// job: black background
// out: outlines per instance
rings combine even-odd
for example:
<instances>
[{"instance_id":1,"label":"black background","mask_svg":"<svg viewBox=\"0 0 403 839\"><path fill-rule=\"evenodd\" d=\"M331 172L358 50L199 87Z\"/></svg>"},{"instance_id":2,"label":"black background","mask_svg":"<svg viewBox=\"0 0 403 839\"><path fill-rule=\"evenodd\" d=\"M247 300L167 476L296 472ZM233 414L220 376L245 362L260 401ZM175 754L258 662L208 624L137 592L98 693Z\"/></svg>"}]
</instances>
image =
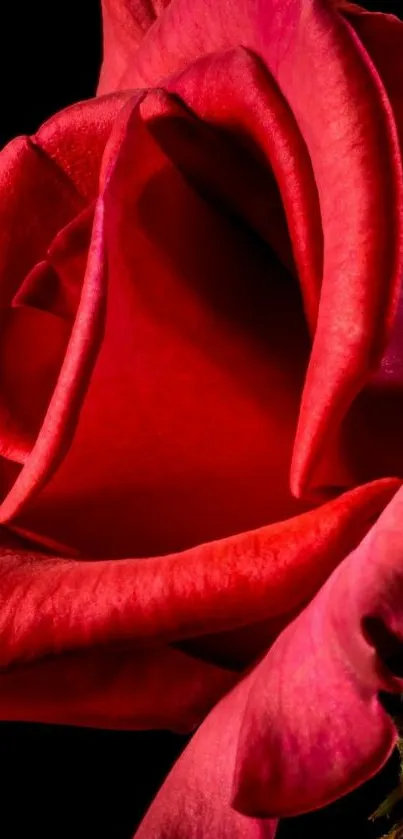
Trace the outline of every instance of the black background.
<instances>
[{"instance_id":1,"label":"black background","mask_svg":"<svg viewBox=\"0 0 403 839\"><path fill-rule=\"evenodd\" d=\"M0 839L23 839L30 837L61 839L130 839L136 825L175 758L186 743L186 739L165 733L127 733L105 732L35 725L0 724ZM95 92L101 55L100 0L72 0L51 3L38 0L31 3L7 2L1 12L0 53L1 100L0 105L0 146L17 134L34 132L44 120L54 112L75 101L89 97ZM278 839L301 839L305 837L354 837L358 839L381 836L382 830L369 824L366 818L393 783L396 772L396 762L392 762L383 775L349 798L339 802L327 811L284 824ZM363 3L367 8L393 12L403 17L403 0L391 2L380 0L376 3Z\"/></svg>"}]
</instances>

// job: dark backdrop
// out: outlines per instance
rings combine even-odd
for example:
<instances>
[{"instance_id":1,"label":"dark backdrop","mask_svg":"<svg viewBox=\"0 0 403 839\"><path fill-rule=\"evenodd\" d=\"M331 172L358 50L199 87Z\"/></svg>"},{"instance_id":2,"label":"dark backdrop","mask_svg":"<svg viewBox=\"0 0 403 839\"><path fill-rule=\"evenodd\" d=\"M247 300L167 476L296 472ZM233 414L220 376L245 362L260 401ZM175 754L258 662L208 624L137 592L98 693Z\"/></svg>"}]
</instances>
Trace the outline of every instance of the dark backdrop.
<instances>
[{"instance_id":1,"label":"dark backdrop","mask_svg":"<svg viewBox=\"0 0 403 839\"><path fill-rule=\"evenodd\" d=\"M27 836L48 839L130 839L134 828L176 756L184 746L186 739L165 733L113 733L35 725L0 724L0 839L23 839ZM0 53L1 102L0 109L0 146L16 134L33 132L53 112L75 101L91 96L95 90L101 52L99 0L71 0L51 3L37 0L31 3L5 2L1 12ZM326 839L354 837L361 839L380 836L383 831L368 824L367 817L387 789L393 784L397 764L392 762L386 773L350 798L337 804L327 812L296 820L282 827L279 839L299 839L317 836ZM365 4L368 8L403 14L403 0Z\"/></svg>"}]
</instances>

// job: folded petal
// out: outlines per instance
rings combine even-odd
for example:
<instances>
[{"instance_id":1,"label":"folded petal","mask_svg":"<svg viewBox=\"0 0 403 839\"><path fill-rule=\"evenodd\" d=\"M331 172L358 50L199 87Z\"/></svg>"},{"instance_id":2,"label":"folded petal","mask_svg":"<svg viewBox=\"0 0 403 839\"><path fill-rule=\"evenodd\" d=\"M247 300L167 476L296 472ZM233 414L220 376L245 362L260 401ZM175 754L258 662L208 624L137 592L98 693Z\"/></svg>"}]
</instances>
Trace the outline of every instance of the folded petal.
<instances>
[{"instance_id":1,"label":"folded petal","mask_svg":"<svg viewBox=\"0 0 403 839\"><path fill-rule=\"evenodd\" d=\"M178 90L185 89L192 104L200 105L189 93L189 84L200 90L199 84L210 84L215 74L212 69L227 82L227 90L235 86L235 78L228 75L238 57L231 54L226 59L194 65L191 72L173 81L172 87L174 94L158 90L147 96L141 106L141 113L151 134L169 158L203 198L218 205L223 212L243 220L266 241L284 266L291 272L295 273L292 248L280 194L273 173L269 157L266 167L258 157L258 149L254 149L251 133L246 130L242 134L235 126L235 96L233 99L229 126L218 103L212 106L212 113L221 113L222 120L221 124L217 121L209 125L205 121L205 108L199 106L197 114L176 96ZM247 54L242 51L239 57L242 71L257 69ZM204 111L203 119L199 119L200 111Z\"/></svg>"},{"instance_id":2,"label":"folded petal","mask_svg":"<svg viewBox=\"0 0 403 839\"><path fill-rule=\"evenodd\" d=\"M36 264L26 276L13 298L12 303L13 308L24 306L54 315L72 323L76 315L80 298L83 279L85 272L93 220L93 205L90 205L78 215L56 235L42 260Z\"/></svg>"},{"instance_id":3,"label":"folded petal","mask_svg":"<svg viewBox=\"0 0 403 839\"><path fill-rule=\"evenodd\" d=\"M83 207L83 202L69 178L28 137L20 137L8 144L0 153L0 276L1 302L2 306L8 305L26 274L43 255L54 237Z\"/></svg>"},{"instance_id":4,"label":"folded petal","mask_svg":"<svg viewBox=\"0 0 403 839\"><path fill-rule=\"evenodd\" d=\"M198 60L181 73L168 81L167 87L182 99L205 124L214 127L215 134L225 139L228 152L235 154L237 147L248 150L253 157L255 176L245 170L245 160L236 175L225 180L228 212L240 210L243 217L270 245L281 260L299 279L308 323L313 334L316 326L321 287L323 263L323 235L317 189L308 152L293 114L263 62L254 54L243 49L234 49ZM198 178L203 187L210 182L206 169L199 161ZM183 148L184 129L176 131L175 143ZM291 246L295 263L295 268L287 253ZM219 180L219 174L214 172L214 184ZM172 141L170 155L174 153ZM248 192L253 195L248 202Z\"/></svg>"},{"instance_id":5,"label":"folded petal","mask_svg":"<svg viewBox=\"0 0 403 839\"><path fill-rule=\"evenodd\" d=\"M211 187L227 148L224 138L212 136L211 146L206 146L204 127L178 102L174 109L164 96L156 92L141 100L135 98L118 117L104 158L101 190L94 223L92 244L78 310L59 380L30 459L0 510L3 519L68 553L103 557L168 553L290 516L306 507L292 499L287 479L308 349L308 337L298 286L270 249L242 218L253 204L247 180L241 181L239 216L230 214L193 184L199 159L206 161L213 148L215 163L208 167ZM228 171L236 175L236 161L252 160L247 152L228 149ZM192 130L192 160L182 132ZM95 359L88 387L86 378Z\"/></svg>"},{"instance_id":6,"label":"folded petal","mask_svg":"<svg viewBox=\"0 0 403 839\"><path fill-rule=\"evenodd\" d=\"M391 14L368 12L360 7L347 4L346 8L342 9L344 16L354 29L379 74L391 104L401 146L403 146L403 103L401 94L403 81L403 69L400 59L403 37L403 21Z\"/></svg>"},{"instance_id":7,"label":"folded petal","mask_svg":"<svg viewBox=\"0 0 403 839\"><path fill-rule=\"evenodd\" d=\"M26 682L27 688L15 702L15 713L33 714L35 719L44 719L45 710L50 716L51 700L55 696L55 713L62 722L65 711L67 721L82 708L82 718L89 714L92 701L107 709L100 686L103 678L108 682L108 662L116 653L122 665L110 690L125 697L129 688L123 690L126 679L133 679L139 659L140 673L156 660L156 673L161 659L177 661L184 679L199 679L196 658L189 665L190 639L198 637L200 646L195 655L209 660L202 646L202 636L255 625L257 621L272 621L272 636L289 614L311 597L349 550L354 547L396 490L396 481L382 481L359 489L297 519L216 543L202 546L182 554L142 560L112 560L92 562L51 557L11 542L8 534L3 530L0 563L0 593L3 606L0 615L0 673L5 685L0 691L0 713L7 714L15 692ZM63 704L53 681L63 673L64 663L73 673L88 672L99 689L93 695L85 680L83 690L78 679L77 691ZM217 697L222 680L221 667L212 668L213 683L206 677L206 687L197 694L206 711L209 696ZM165 645L188 639L187 656L182 653L175 658ZM163 709L165 697L160 696L161 715L174 713ZM111 719L120 716L112 702ZM181 705L178 705L175 725L179 725ZM172 680L175 685L177 668L175 664ZM137 713L133 711L133 725L137 725ZM149 682L139 675L139 685ZM226 673L224 689L229 685ZM203 667L200 661L201 685Z\"/></svg>"},{"instance_id":8,"label":"folded petal","mask_svg":"<svg viewBox=\"0 0 403 839\"><path fill-rule=\"evenodd\" d=\"M40 370L41 384L37 383L38 388L45 386L43 399L40 404L34 392L32 410L39 412L34 417L35 422L24 423L22 436L17 418L24 418L24 411L14 414L10 411L6 396L13 396L14 369L15 363L11 354L11 372L8 389L3 389L4 406L3 411L6 418L11 414L11 421L4 422L3 440L12 444L11 455L24 465L17 475L7 468L7 461L0 462L1 482L4 500L0 507L0 520L5 521L38 489L57 464L69 442L101 337L103 302L103 289L99 283L100 269L102 265L102 244L97 237L97 232L102 224L103 205L100 201L95 214L92 239L78 307L72 328L68 327L68 340L57 354L51 353L45 335L32 345L34 364L33 374L29 376L31 388L35 388L35 369ZM18 337L18 328L23 318L37 331L43 318L49 318L49 313L33 307L16 305L12 310L11 324L16 324ZM24 357L28 350L25 330L21 329L20 338L24 337L22 358L16 357L20 362L19 369L22 379L30 373L30 366L25 364ZM49 357L47 362L53 365L57 361L57 370L52 369L53 380L44 375L43 353ZM59 318L53 318L53 323L57 323L65 335L65 322ZM32 433L39 419L40 430L34 440ZM42 352L42 357L37 358L38 350ZM6 354L8 349L6 340L4 347ZM18 430L17 436L13 433L15 426ZM25 398L18 392L15 397Z\"/></svg>"},{"instance_id":9,"label":"folded petal","mask_svg":"<svg viewBox=\"0 0 403 839\"><path fill-rule=\"evenodd\" d=\"M271 837L275 830L275 819L322 806L366 780L384 764L397 738L397 731L379 699L379 691L402 692L403 679L393 674L392 668L402 673L403 629L403 577L401 569L403 493L401 488L361 544L337 569L307 609L282 634L263 660L213 709L175 765L138 830L135 839L187 839L213 836ZM380 627L387 627L389 650ZM397 634L399 658L395 657Z\"/></svg>"},{"instance_id":10,"label":"folded petal","mask_svg":"<svg viewBox=\"0 0 403 839\"><path fill-rule=\"evenodd\" d=\"M45 311L22 306L3 310L0 315L1 333L0 356L0 450L1 456L20 464L26 463L35 441L54 389L67 346L69 335L69 324Z\"/></svg>"},{"instance_id":11,"label":"folded petal","mask_svg":"<svg viewBox=\"0 0 403 839\"><path fill-rule=\"evenodd\" d=\"M330 246L325 250L324 277L317 330L304 390L292 469L292 483L297 494L310 485L311 489L353 484L358 478L347 462L340 462L339 471L331 463L327 474L328 451L344 447L340 423L351 404L378 368L388 343L398 307L402 272L402 195L401 158L394 114L383 82L367 53L351 28L345 28L340 20L334 28L340 59L338 70L340 82L334 91L333 112L343 108L343 116L335 116L332 128L333 134L345 147L336 164L336 147L329 147L328 169L316 175L329 185L327 197L319 184L324 234ZM387 199L380 219L382 196ZM339 240L332 237L339 230ZM344 164L347 168L342 183ZM342 76L346 84L343 94ZM336 104L340 93L344 98Z\"/></svg>"},{"instance_id":12,"label":"folded petal","mask_svg":"<svg viewBox=\"0 0 403 839\"><path fill-rule=\"evenodd\" d=\"M400 283L399 301L388 341L379 366L354 404L345 424L344 441L351 470L358 482L370 480L382 474L403 474L403 450L400 419L403 408L403 284ZM348 4L344 12L374 64L381 78L391 104L399 138L400 150L403 151L403 70L401 58L403 46L403 22L394 16L377 13L367 13L364 9Z\"/></svg>"},{"instance_id":13,"label":"folded petal","mask_svg":"<svg viewBox=\"0 0 403 839\"><path fill-rule=\"evenodd\" d=\"M19 464L25 464L35 443L54 391L65 355L81 292L82 281L85 271L92 224L92 207L78 215L55 237L43 259L27 274L11 301L11 306L2 310L1 315L2 339L0 345L0 450L2 457Z\"/></svg>"},{"instance_id":14,"label":"folded petal","mask_svg":"<svg viewBox=\"0 0 403 839\"><path fill-rule=\"evenodd\" d=\"M0 252L1 323L0 446L1 496L6 496L23 464L29 460L58 382L81 293L91 234L93 208L87 202L96 195L102 153L115 116L128 96L119 94L72 107L50 119L33 138L21 137L9 144L0 154ZM12 471L10 462L17 467Z\"/></svg>"},{"instance_id":15,"label":"folded petal","mask_svg":"<svg viewBox=\"0 0 403 839\"><path fill-rule=\"evenodd\" d=\"M403 545L403 493L400 489L377 522L358 547L335 571L313 601L281 635L258 668L246 704L238 746L234 799L237 809L254 817L286 816L318 808L347 793L377 773L388 758L397 740L397 731L382 702L381 694L402 694L403 628L403 577L401 560Z\"/></svg>"},{"instance_id":16,"label":"folded petal","mask_svg":"<svg viewBox=\"0 0 403 839\"><path fill-rule=\"evenodd\" d=\"M116 116L130 96L129 92L122 92L96 99L91 99L74 105L55 114L41 126L34 138L36 144L68 177L78 192L87 202L96 199L98 192L99 175L103 153Z\"/></svg>"},{"instance_id":17,"label":"folded petal","mask_svg":"<svg viewBox=\"0 0 403 839\"><path fill-rule=\"evenodd\" d=\"M102 0L103 32L103 61L98 91L99 95L112 90L117 86L127 64L132 58L137 48L145 34L171 0Z\"/></svg>"},{"instance_id":18,"label":"folded petal","mask_svg":"<svg viewBox=\"0 0 403 839\"><path fill-rule=\"evenodd\" d=\"M332 448L336 449L339 426L352 402L381 361L396 311L402 270L402 172L396 127L390 103L378 73L356 34L334 6L322 0L238 0L221 5L209 0L174 0L146 36L121 80L121 87L154 84L206 54L242 45L259 54L285 96L309 151L317 187L324 235L323 283L317 329L303 397L292 471L292 488L297 495L353 484L347 465L336 456L329 469L326 463ZM200 20L208 21L208 26L200 26Z\"/></svg>"},{"instance_id":19,"label":"folded petal","mask_svg":"<svg viewBox=\"0 0 403 839\"><path fill-rule=\"evenodd\" d=\"M75 105L57 114L45 123L33 138L19 137L7 145L0 153L0 284L2 305L7 304L27 274L44 256L53 239L96 195L102 154L115 117L127 98L127 94L118 94Z\"/></svg>"}]
</instances>

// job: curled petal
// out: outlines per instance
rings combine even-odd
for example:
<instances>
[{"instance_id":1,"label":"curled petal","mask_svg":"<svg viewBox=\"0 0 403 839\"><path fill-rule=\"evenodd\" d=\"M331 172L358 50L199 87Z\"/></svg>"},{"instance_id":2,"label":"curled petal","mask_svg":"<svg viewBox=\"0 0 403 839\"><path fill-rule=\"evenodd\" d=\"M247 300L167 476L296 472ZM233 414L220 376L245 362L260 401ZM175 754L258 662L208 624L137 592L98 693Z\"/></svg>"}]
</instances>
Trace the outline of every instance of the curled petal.
<instances>
[{"instance_id":1,"label":"curled petal","mask_svg":"<svg viewBox=\"0 0 403 839\"><path fill-rule=\"evenodd\" d=\"M219 160L236 179L238 161L245 161L257 182L257 162L240 148L226 154L226 139L210 131L211 146L207 149L205 126L169 95L158 92L133 97L118 116L104 155L89 257L70 341L49 408L28 460L0 509L3 522L10 522L69 555L73 552L100 557L168 553L287 517L307 507L291 497L288 474L309 341L298 288L267 244L244 220L253 198L248 181L240 176L239 215L227 212L193 185L198 159L207 160L209 148L214 152L215 165L205 164L213 188ZM262 180L269 184L268 203L278 195L269 168L264 166ZM191 155L182 135L192 132ZM291 254L284 239L285 258Z\"/></svg>"},{"instance_id":2,"label":"curled petal","mask_svg":"<svg viewBox=\"0 0 403 839\"><path fill-rule=\"evenodd\" d=\"M366 531L372 518L378 515L398 486L397 482L385 480L354 490L322 507L291 520L168 556L145 559L100 560L96 562L51 558L28 552L14 553L2 548L0 588L3 607L0 616L0 632L2 639L1 665L13 662L114 641L175 641L234 628L288 613L309 598ZM73 600L68 596L71 591L75 592Z\"/></svg>"},{"instance_id":3,"label":"curled petal","mask_svg":"<svg viewBox=\"0 0 403 839\"><path fill-rule=\"evenodd\" d=\"M93 215L92 199L96 196L102 154L115 117L127 98L127 94L118 94L73 106L51 118L33 138L19 137L0 152L0 285L1 292L0 395L0 464L2 501L13 486L16 476L25 485L24 498L28 495L28 485L38 487L39 469L33 482L28 477L36 457L31 455L54 397L71 335L71 329L82 293L90 240ZM52 435L47 430L47 442L55 437L57 421L52 411ZM60 400L60 389L56 398L59 412L70 396ZM51 461L51 442L46 457Z\"/></svg>"},{"instance_id":4,"label":"curled petal","mask_svg":"<svg viewBox=\"0 0 403 839\"><path fill-rule=\"evenodd\" d=\"M103 153L116 116L130 96L130 92L121 92L105 96L100 99L92 99L79 103L57 113L44 123L38 131L34 139L37 145L67 176L83 199L90 201L96 198L98 191L99 174Z\"/></svg>"},{"instance_id":5,"label":"curled petal","mask_svg":"<svg viewBox=\"0 0 403 839\"><path fill-rule=\"evenodd\" d=\"M396 490L397 482L385 480L357 489L325 506L290 521L197 548L177 555L141 560L109 560L92 562L50 557L10 544L4 531L0 562L0 592L3 605L0 615L0 667L12 686L19 670L35 676L35 666L46 658L63 661L66 654L82 654L80 661L89 660L93 650L98 663L101 649L106 646L147 653L166 644L256 624L260 620L273 620L273 628L280 617L299 607L310 598L348 551L354 547ZM23 707L29 708L31 691L24 693ZM52 666L44 665L44 673L51 674ZM43 701L43 684L39 694Z\"/></svg>"},{"instance_id":6,"label":"curled petal","mask_svg":"<svg viewBox=\"0 0 403 839\"><path fill-rule=\"evenodd\" d=\"M379 74L391 104L401 146L403 148L403 105L401 93L403 82L403 70L400 58L403 41L403 21L391 14L375 13L366 12L364 8L347 4L345 9L342 9L344 15L354 29Z\"/></svg>"},{"instance_id":7,"label":"curled petal","mask_svg":"<svg viewBox=\"0 0 403 839\"><path fill-rule=\"evenodd\" d=\"M103 204L101 200L97 203L86 270L81 289L80 299L73 326L69 332L69 341L61 358L54 388L50 394L45 415L38 434L34 441L30 440L31 445L29 451L24 450L24 467L10 484L6 484L5 497L0 507L0 520L4 522L17 513L21 506L38 490L62 457L70 441L77 415L98 348L102 332L102 320L104 297L104 289L100 279L103 269L103 242L101 233L103 221ZM21 307L22 311L30 312L29 307ZM32 313L36 311L41 314L40 310L31 309ZM15 312L20 311L17 306Z\"/></svg>"},{"instance_id":8,"label":"curled petal","mask_svg":"<svg viewBox=\"0 0 403 839\"><path fill-rule=\"evenodd\" d=\"M337 451L337 434L350 405L380 363L396 313L402 268L402 164L393 112L382 81L362 43L335 6L321 0L234 0L223 5L211 0L190 1L176 0L149 31L121 80L120 87L155 84L205 54L243 45L261 57L289 104L309 153L318 190L324 238L323 279L317 327L303 396L291 474L293 491L298 495L325 491L353 483L346 464L336 458L330 470L326 462L333 447ZM209 20L209 26L200 26L199 20Z\"/></svg>"},{"instance_id":9,"label":"curled petal","mask_svg":"<svg viewBox=\"0 0 403 839\"><path fill-rule=\"evenodd\" d=\"M248 696L239 739L234 794L235 805L241 812L255 816L287 816L318 808L347 793L377 773L386 761L397 740L397 731L381 700L383 693L401 694L403 687L403 575L402 568L403 532L402 528L403 492L400 488L377 522L358 547L335 571L312 602L280 636L258 668Z\"/></svg>"},{"instance_id":10,"label":"curled petal","mask_svg":"<svg viewBox=\"0 0 403 839\"><path fill-rule=\"evenodd\" d=\"M0 275L1 301L2 307L7 306L27 273L43 255L56 234L83 209L83 200L67 176L41 150L29 137L19 137L7 145L0 153ZM42 198L38 203L39 192Z\"/></svg>"},{"instance_id":11,"label":"curled petal","mask_svg":"<svg viewBox=\"0 0 403 839\"><path fill-rule=\"evenodd\" d=\"M388 341L380 363L364 390L357 399L348 417L344 435L344 444L357 483L373 479L379 475L403 473L403 451L400 419L403 409L403 286L401 281L398 304ZM403 47L403 22L392 15L369 13L361 8L348 4L343 12L355 31L373 63L383 83L392 108L401 150L403 150L403 65L401 59Z\"/></svg>"},{"instance_id":12,"label":"curled petal","mask_svg":"<svg viewBox=\"0 0 403 839\"><path fill-rule=\"evenodd\" d=\"M250 172L245 172L245 185L242 176L246 166L239 168L236 176L226 180L225 189L230 210L240 209L244 218L267 241L284 264L298 277L304 301L306 316L313 334L317 319L323 268L323 235L317 189L308 152L292 112L272 76L257 56L242 48L208 56L199 60L168 81L167 87L181 98L203 122L199 124L214 127L216 135L223 136L230 151L235 152L238 144L252 153L257 175L253 180ZM204 185L210 182L205 166L199 166L199 181ZM176 144L184 145L184 129L176 138ZM291 245L295 262L295 267L286 254ZM253 200L246 200L253 184ZM219 173L214 176L215 185L220 179Z\"/></svg>"}]
</instances>

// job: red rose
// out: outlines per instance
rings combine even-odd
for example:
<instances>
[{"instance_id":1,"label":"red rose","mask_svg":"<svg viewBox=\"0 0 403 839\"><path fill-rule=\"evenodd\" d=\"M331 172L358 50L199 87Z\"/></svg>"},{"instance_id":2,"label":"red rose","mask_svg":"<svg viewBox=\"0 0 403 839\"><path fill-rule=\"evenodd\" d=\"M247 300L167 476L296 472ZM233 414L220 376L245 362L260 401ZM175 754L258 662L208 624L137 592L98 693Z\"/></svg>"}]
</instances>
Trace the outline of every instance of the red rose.
<instances>
[{"instance_id":1,"label":"red rose","mask_svg":"<svg viewBox=\"0 0 403 839\"><path fill-rule=\"evenodd\" d=\"M388 654L403 637L401 495L403 456L400 429L403 376L401 280L402 272L402 24L393 17L366 14L349 4L318 0L172 0L172 4L104 0L105 53L98 98L58 113L31 138L19 138L3 150L0 161L0 235L2 310L0 431L1 507L0 714L2 718L56 721L97 726L192 730L225 693L191 742L140 829L141 839L186 839L273 836L277 817L318 807L358 785L381 767L393 747L397 732L378 700L379 691L402 692L403 683ZM325 722L333 714L332 743L326 740Z\"/></svg>"}]
</instances>

